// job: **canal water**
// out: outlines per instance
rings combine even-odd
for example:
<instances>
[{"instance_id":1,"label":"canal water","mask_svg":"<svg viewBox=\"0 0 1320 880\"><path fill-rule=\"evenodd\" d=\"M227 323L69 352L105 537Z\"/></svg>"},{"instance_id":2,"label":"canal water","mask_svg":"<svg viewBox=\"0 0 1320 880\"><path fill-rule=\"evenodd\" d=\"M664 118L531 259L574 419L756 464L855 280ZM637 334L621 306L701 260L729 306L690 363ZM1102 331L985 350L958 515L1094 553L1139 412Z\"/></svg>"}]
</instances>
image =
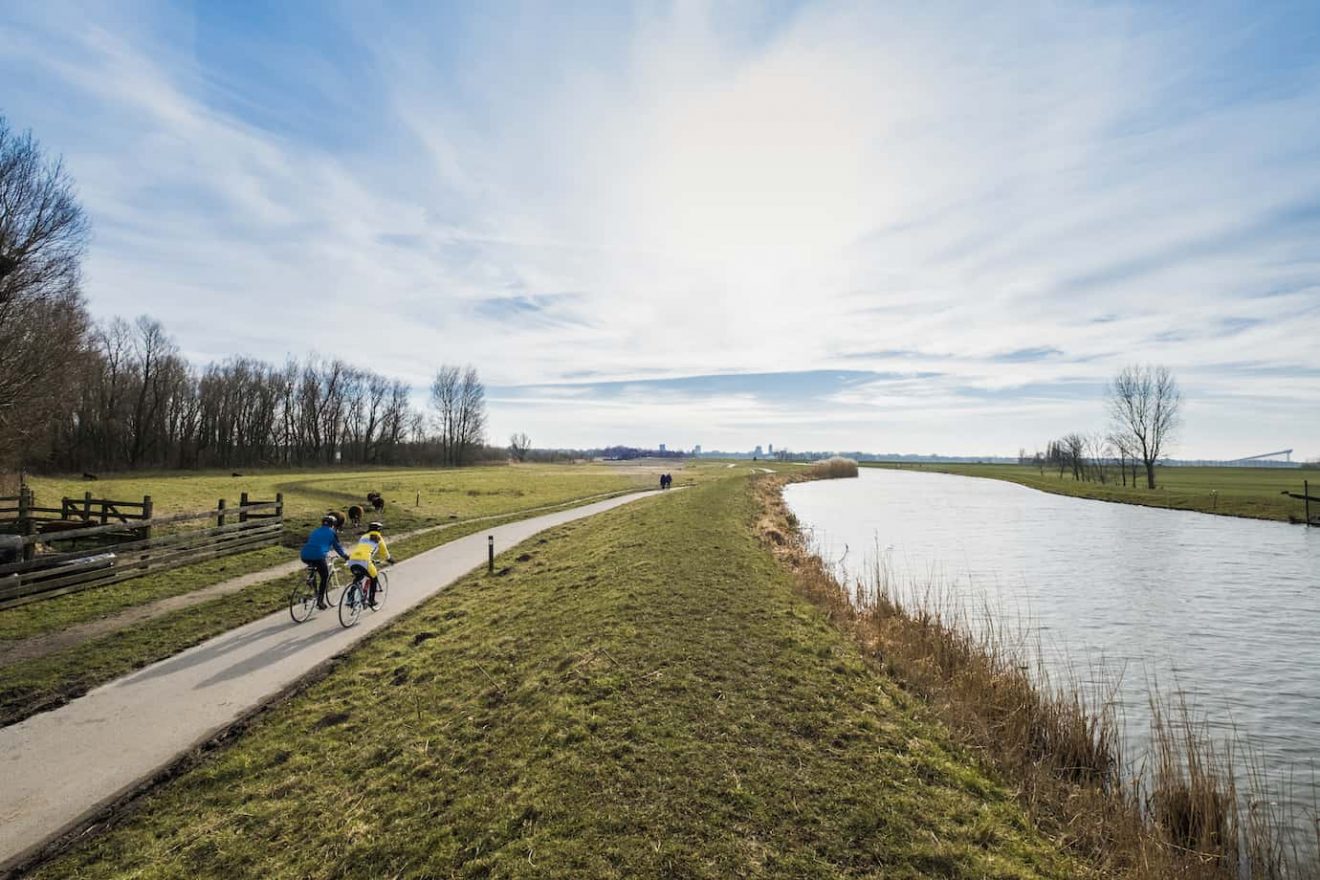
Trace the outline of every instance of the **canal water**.
<instances>
[{"instance_id":1,"label":"canal water","mask_svg":"<svg viewBox=\"0 0 1320 880\"><path fill-rule=\"evenodd\" d=\"M1120 681L1116 695L1131 755L1145 747L1149 725L1148 701L1152 682L1165 695L1181 690L1218 738L1234 734L1252 748L1274 783L1292 772L1293 799L1312 804L1320 755L1320 529L1071 498L995 480L920 472L863 468L860 477L795 484L786 488L785 499L824 557L849 577L868 577L879 560L899 588L935 586L956 595L972 613L984 608L1033 628L1053 678L1071 673L1083 682L1105 677Z\"/></svg>"}]
</instances>

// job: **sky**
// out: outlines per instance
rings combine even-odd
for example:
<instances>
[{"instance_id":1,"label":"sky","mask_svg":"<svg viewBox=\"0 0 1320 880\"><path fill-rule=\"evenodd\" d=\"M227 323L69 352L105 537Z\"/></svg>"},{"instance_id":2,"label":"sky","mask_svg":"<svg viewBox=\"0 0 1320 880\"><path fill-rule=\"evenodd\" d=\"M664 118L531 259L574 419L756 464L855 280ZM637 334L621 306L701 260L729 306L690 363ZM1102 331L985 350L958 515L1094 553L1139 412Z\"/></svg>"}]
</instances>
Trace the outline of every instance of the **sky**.
<instances>
[{"instance_id":1,"label":"sky","mask_svg":"<svg viewBox=\"0 0 1320 880\"><path fill-rule=\"evenodd\" d=\"M475 364L487 385L492 441L525 431L537 447L654 445L1010 455L1064 433L1105 428L1105 382L1130 362L1169 365L1186 395L1177 457L1229 459L1293 447L1297 458L1320 456L1320 3L850 3L777 1L713 3L76 3L30 1L0 6L0 112L66 162L95 230L85 263L85 291L94 316L156 316L196 364L238 355L340 357L424 388L441 363Z\"/></svg>"}]
</instances>

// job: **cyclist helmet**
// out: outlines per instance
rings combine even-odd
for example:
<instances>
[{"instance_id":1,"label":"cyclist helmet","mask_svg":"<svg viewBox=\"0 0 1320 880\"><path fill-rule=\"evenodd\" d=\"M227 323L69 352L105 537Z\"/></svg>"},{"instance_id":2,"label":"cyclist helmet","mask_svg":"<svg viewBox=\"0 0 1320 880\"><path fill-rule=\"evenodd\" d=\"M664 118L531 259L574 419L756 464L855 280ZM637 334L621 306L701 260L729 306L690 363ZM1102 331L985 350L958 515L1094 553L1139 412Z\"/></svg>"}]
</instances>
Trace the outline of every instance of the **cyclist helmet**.
<instances>
[{"instance_id":1,"label":"cyclist helmet","mask_svg":"<svg viewBox=\"0 0 1320 880\"><path fill-rule=\"evenodd\" d=\"M377 521L373 521L368 524L368 532L378 532L383 530L384 526L382 522Z\"/></svg>"},{"instance_id":2,"label":"cyclist helmet","mask_svg":"<svg viewBox=\"0 0 1320 880\"><path fill-rule=\"evenodd\" d=\"M322 525L326 525L334 527L337 526L338 522L337 518L327 513L321 520Z\"/></svg>"}]
</instances>

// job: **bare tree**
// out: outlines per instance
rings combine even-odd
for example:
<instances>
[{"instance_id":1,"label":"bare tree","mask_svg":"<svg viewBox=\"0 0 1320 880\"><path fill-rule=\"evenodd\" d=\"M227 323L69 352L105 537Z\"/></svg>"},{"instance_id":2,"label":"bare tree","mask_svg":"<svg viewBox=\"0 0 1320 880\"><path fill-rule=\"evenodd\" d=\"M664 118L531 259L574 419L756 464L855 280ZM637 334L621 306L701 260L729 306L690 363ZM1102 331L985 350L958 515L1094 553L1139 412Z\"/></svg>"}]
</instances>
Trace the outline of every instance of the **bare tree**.
<instances>
[{"instance_id":1,"label":"bare tree","mask_svg":"<svg viewBox=\"0 0 1320 880\"><path fill-rule=\"evenodd\" d=\"M88 222L74 195L73 185L59 161L47 161L30 133L12 134L5 119L0 116L0 467L12 464L47 441L55 424L63 420L71 409L75 380L88 322L79 288L79 265L88 237Z\"/></svg>"},{"instance_id":2,"label":"bare tree","mask_svg":"<svg viewBox=\"0 0 1320 880\"><path fill-rule=\"evenodd\" d=\"M486 413L485 409L484 388L474 367L468 366L464 371L460 389L459 428L456 464L461 465L468 463L473 455L485 442Z\"/></svg>"},{"instance_id":3,"label":"bare tree","mask_svg":"<svg viewBox=\"0 0 1320 880\"><path fill-rule=\"evenodd\" d=\"M1119 372L1108 388L1108 403L1114 434L1121 439L1120 445L1141 461L1146 471L1147 489L1156 488L1155 465L1171 443L1179 425L1182 396L1173 374L1166 366L1130 365Z\"/></svg>"},{"instance_id":4,"label":"bare tree","mask_svg":"<svg viewBox=\"0 0 1320 880\"><path fill-rule=\"evenodd\" d=\"M445 365L436 372L431 388L431 401L443 463L447 465L453 465L452 453L455 447L458 430L458 422L460 371L457 366Z\"/></svg>"},{"instance_id":5,"label":"bare tree","mask_svg":"<svg viewBox=\"0 0 1320 880\"><path fill-rule=\"evenodd\" d=\"M531 446L531 442L529 436L525 433L515 433L510 437L509 448L511 454L520 462L524 462Z\"/></svg>"}]
</instances>

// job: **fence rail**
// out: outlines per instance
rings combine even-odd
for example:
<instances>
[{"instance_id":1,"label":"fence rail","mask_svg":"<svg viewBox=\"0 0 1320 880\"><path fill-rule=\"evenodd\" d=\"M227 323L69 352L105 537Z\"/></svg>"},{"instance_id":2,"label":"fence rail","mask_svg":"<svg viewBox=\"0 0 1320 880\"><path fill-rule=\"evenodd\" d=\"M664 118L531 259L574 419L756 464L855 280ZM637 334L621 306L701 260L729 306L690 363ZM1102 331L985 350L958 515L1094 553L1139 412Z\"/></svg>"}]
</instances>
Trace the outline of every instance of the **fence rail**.
<instances>
[{"instance_id":1,"label":"fence rail","mask_svg":"<svg viewBox=\"0 0 1320 880\"><path fill-rule=\"evenodd\" d=\"M1320 526L1320 496L1312 496L1308 481L1303 481L1303 490L1301 494L1285 491L1281 494L1302 501L1304 505L1304 514L1302 522L1308 526ZM1316 504L1316 515L1312 513L1312 503Z\"/></svg>"},{"instance_id":2,"label":"fence rail","mask_svg":"<svg viewBox=\"0 0 1320 880\"><path fill-rule=\"evenodd\" d=\"M0 498L0 525L15 527L16 534L8 536L7 549L23 558L0 562L0 609L95 587L104 586L146 574L279 543L283 533L283 496L279 493L273 501L253 501L243 492L239 506L229 508L222 498L215 507L154 517L150 495L140 503L90 498L90 493L82 499L64 499L60 509L40 508L31 503L30 491L17 498ZM200 520L212 521L203 526L154 534L155 528ZM90 549L72 549L89 538L101 545ZM5 515L20 510L27 515L21 519ZM61 516L57 519L32 515L51 512ZM19 502L11 509L5 505L11 501Z\"/></svg>"}]
</instances>

